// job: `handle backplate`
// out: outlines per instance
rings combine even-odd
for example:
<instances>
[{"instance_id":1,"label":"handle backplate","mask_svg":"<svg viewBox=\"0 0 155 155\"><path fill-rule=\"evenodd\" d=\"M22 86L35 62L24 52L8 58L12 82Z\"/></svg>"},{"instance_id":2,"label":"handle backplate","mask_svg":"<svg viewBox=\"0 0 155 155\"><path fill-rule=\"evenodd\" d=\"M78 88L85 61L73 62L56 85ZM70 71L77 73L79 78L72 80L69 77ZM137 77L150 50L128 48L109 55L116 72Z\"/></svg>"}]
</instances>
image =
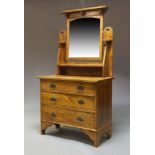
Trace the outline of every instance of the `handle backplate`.
<instances>
[{"instance_id":1,"label":"handle backplate","mask_svg":"<svg viewBox=\"0 0 155 155\"><path fill-rule=\"evenodd\" d=\"M55 97L51 97L50 100L51 101L56 101L56 98Z\"/></svg>"},{"instance_id":2,"label":"handle backplate","mask_svg":"<svg viewBox=\"0 0 155 155\"><path fill-rule=\"evenodd\" d=\"M79 117L76 118L77 121L82 122L84 121L84 118L83 118L79 116Z\"/></svg>"},{"instance_id":3,"label":"handle backplate","mask_svg":"<svg viewBox=\"0 0 155 155\"><path fill-rule=\"evenodd\" d=\"M54 89L55 87L56 89L56 84L52 83L49 85L49 87Z\"/></svg>"},{"instance_id":4,"label":"handle backplate","mask_svg":"<svg viewBox=\"0 0 155 155\"><path fill-rule=\"evenodd\" d=\"M79 85L76 87L78 91L83 91L84 90L84 86L80 85Z\"/></svg>"},{"instance_id":5,"label":"handle backplate","mask_svg":"<svg viewBox=\"0 0 155 155\"><path fill-rule=\"evenodd\" d=\"M51 115L51 117L56 117L56 113L52 112Z\"/></svg>"},{"instance_id":6,"label":"handle backplate","mask_svg":"<svg viewBox=\"0 0 155 155\"><path fill-rule=\"evenodd\" d=\"M78 100L79 105L80 104L84 104L85 102L84 101L80 99L81 100Z\"/></svg>"}]
</instances>

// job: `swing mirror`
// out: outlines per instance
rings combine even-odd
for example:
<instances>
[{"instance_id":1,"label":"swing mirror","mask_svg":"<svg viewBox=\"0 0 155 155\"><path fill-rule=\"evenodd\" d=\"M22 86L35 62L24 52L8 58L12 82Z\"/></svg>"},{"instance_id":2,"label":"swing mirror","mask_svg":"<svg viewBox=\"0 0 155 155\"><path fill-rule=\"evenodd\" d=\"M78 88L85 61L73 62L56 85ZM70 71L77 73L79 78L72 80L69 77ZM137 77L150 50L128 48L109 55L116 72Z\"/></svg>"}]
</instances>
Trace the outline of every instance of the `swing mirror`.
<instances>
[{"instance_id":1,"label":"swing mirror","mask_svg":"<svg viewBox=\"0 0 155 155\"><path fill-rule=\"evenodd\" d=\"M67 59L70 60L101 60L102 58L102 30L101 32L103 25L102 18L100 17L93 18L89 17L91 18L84 18L72 19L68 19L67 26Z\"/></svg>"}]
</instances>

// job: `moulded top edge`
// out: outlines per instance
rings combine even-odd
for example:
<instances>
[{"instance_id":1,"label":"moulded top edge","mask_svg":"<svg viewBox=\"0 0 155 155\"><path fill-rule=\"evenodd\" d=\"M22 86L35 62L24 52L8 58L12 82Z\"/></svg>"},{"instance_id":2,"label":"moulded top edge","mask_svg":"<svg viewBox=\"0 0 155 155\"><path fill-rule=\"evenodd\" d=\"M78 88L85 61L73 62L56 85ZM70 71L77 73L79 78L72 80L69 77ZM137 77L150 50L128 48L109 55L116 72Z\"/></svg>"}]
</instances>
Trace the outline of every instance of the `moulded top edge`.
<instances>
[{"instance_id":1,"label":"moulded top edge","mask_svg":"<svg viewBox=\"0 0 155 155\"><path fill-rule=\"evenodd\" d=\"M67 10L60 12L64 14L68 13L82 11L92 10L101 9L106 9L108 7L104 5L101 6L91 7L90 7L78 9Z\"/></svg>"}]
</instances>

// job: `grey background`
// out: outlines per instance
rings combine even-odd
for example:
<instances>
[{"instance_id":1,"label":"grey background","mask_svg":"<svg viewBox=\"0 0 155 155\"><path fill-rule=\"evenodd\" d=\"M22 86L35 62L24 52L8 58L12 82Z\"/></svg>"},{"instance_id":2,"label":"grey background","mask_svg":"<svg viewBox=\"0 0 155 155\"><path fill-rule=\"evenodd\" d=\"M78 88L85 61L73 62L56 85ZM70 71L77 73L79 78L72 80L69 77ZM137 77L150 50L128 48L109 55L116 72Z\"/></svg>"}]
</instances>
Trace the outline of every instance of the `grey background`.
<instances>
[{"instance_id":1,"label":"grey background","mask_svg":"<svg viewBox=\"0 0 155 155\"><path fill-rule=\"evenodd\" d=\"M130 41L130 0L75 0L77 1L69 0L25 0L25 155L37 154L38 155L52 155L50 154L59 155L88 155L104 154L109 155L129 155L130 115L130 93L129 95L130 89ZM52 127L47 130L48 135L40 135L39 106L39 81L35 76L42 75L54 74L56 69L58 31L66 29L65 17L59 13L63 10L92 6L102 5L104 4L110 7L106 14L104 19L105 25L103 26L111 26L114 30L114 74L115 78L113 81L113 134L112 138L102 143L99 148L95 148L90 144L92 144L84 134L77 130L64 127L64 128L59 131Z\"/></svg>"}]
</instances>

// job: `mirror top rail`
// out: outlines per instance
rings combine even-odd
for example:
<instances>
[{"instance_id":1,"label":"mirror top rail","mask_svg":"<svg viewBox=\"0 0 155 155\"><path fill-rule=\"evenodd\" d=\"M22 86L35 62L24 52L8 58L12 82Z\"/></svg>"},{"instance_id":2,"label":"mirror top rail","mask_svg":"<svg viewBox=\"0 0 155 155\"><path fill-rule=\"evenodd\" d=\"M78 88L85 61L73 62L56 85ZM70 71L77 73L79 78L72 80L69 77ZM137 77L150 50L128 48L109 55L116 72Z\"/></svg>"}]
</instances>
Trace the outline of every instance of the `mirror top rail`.
<instances>
[{"instance_id":1,"label":"mirror top rail","mask_svg":"<svg viewBox=\"0 0 155 155\"><path fill-rule=\"evenodd\" d=\"M60 12L63 14L72 13L82 11L88 11L100 9L107 9L107 6L103 5L102 6L90 7L78 9L67 10Z\"/></svg>"},{"instance_id":2,"label":"mirror top rail","mask_svg":"<svg viewBox=\"0 0 155 155\"><path fill-rule=\"evenodd\" d=\"M58 66L67 67L95 67L93 68L98 67L103 67L103 64L99 63L98 64L96 63L97 64L90 63L86 64L78 63L80 64L76 63L75 64L69 63L70 64L65 63L67 64L58 64Z\"/></svg>"}]
</instances>

